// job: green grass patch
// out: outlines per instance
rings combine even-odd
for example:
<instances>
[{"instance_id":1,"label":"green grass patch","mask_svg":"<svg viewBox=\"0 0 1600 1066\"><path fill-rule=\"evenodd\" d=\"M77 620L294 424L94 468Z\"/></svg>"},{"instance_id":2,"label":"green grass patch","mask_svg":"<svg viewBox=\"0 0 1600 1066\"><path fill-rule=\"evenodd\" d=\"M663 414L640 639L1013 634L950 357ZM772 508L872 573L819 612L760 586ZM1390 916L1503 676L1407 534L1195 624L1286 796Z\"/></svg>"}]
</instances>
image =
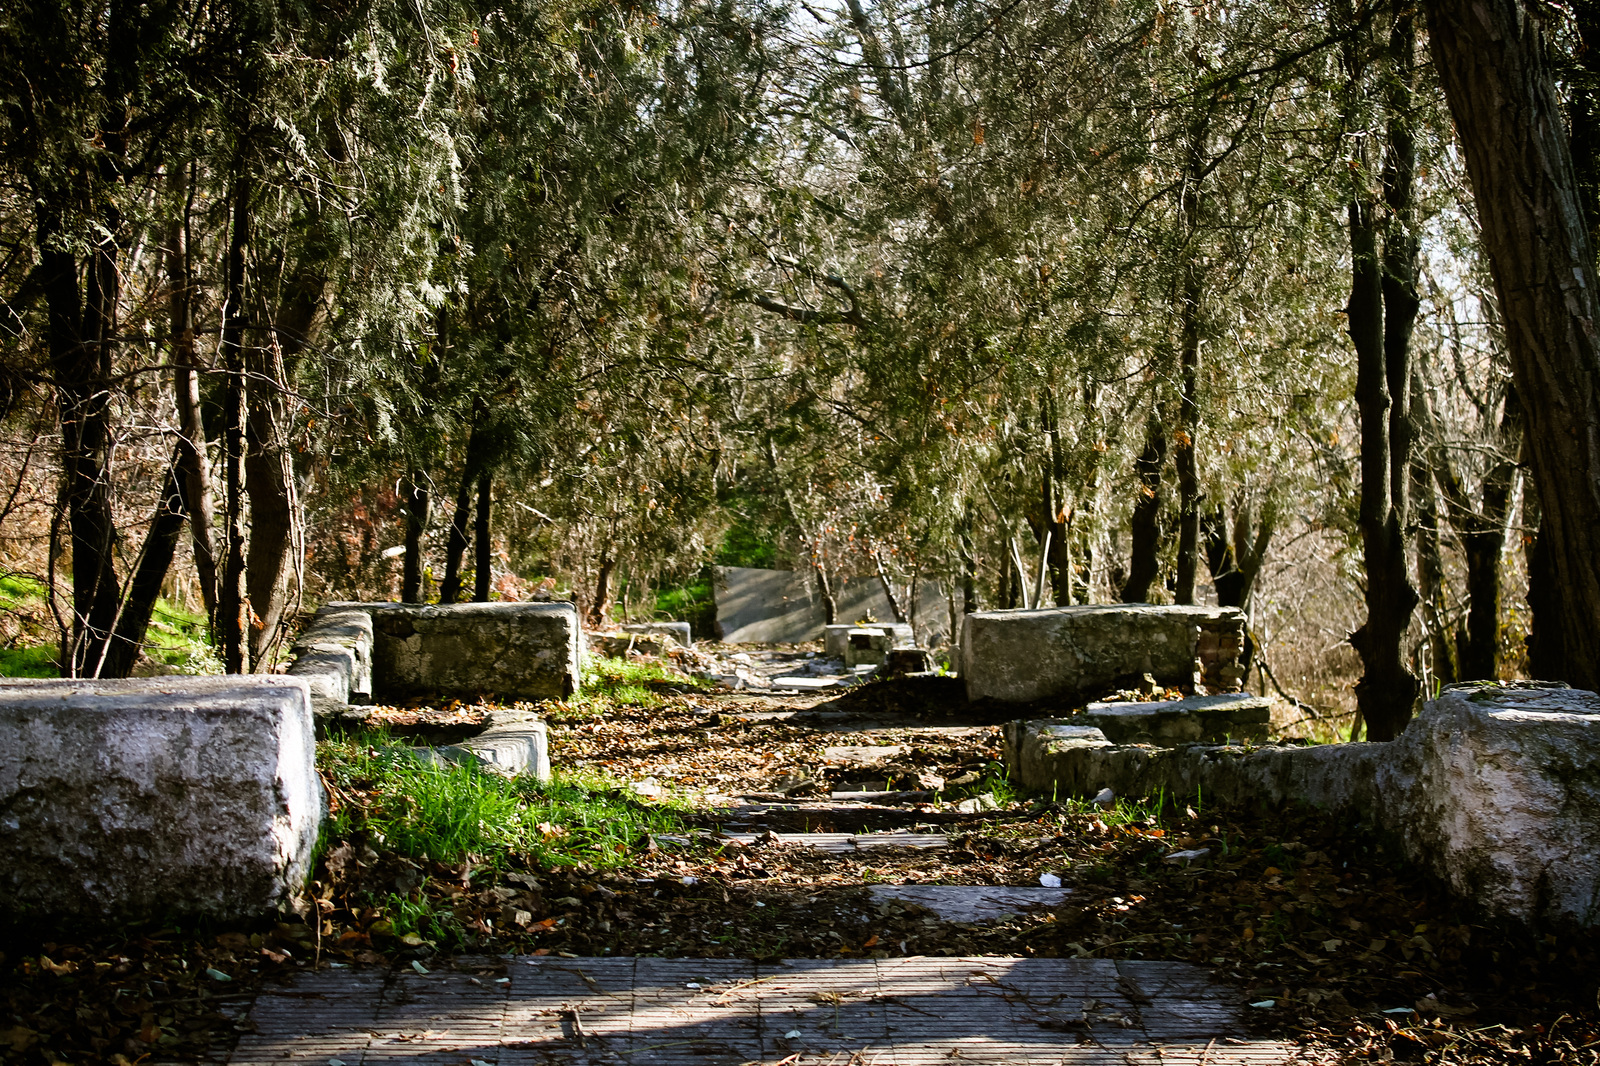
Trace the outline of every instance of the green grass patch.
<instances>
[{"instance_id":1,"label":"green grass patch","mask_svg":"<svg viewBox=\"0 0 1600 1066\"><path fill-rule=\"evenodd\" d=\"M9 647L0 647L0 677L58 677L56 633L53 624L49 624L44 584L20 573L0 575L0 611L16 616L20 631ZM208 642L207 621L203 614L186 611L161 598L156 603L146 635L146 657L189 674L222 673L222 666Z\"/></svg>"},{"instance_id":2,"label":"green grass patch","mask_svg":"<svg viewBox=\"0 0 1600 1066\"><path fill-rule=\"evenodd\" d=\"M592 718L624 706L654 709L663 705L665 695L712 689L711 682L685 675L658 663L589 655L584 661L580 691L570 701L552 701L545 704L544 713L553 719Z\"/></svg>"},{"instance_id":3,"label":"green grass patch","mask_svg":"<svg viewBox=\"0 0 1600 1066\"><path fill-rule=\"evenodd\" d=\"M56 645L52 644L26 647L0 648L0 676L16 678L53 678L59 676Z\"/></svg>"},{"instance_id":4,"label":"green grass patch","mask_svg":"<svg viewBox=\"0 0 1600 1066\"><path fill-rule=\"evenodd\" d=\"M338 803L328 832L335 838L363 832L375 846L406 857L450 864L471 857L474 862L502 866L514 860L545 868L581 864L606 869L622 865L646 833L683 831L682 817L672 806L646 806L623 796L614 783L591 773L564 773L548 784L525 777L507 778L470 763L434 762L380 734L361 734L320 742L317 759L333 785Z\"/></svg>"}]
</instances>

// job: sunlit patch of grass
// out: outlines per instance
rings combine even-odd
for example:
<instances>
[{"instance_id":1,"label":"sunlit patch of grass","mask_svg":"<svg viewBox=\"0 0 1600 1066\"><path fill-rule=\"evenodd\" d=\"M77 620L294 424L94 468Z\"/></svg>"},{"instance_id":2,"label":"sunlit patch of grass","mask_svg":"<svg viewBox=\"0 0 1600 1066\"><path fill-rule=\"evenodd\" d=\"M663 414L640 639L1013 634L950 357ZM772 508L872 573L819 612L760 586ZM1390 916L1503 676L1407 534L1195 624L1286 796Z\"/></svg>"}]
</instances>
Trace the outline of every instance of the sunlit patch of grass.
<instances>
[{"instance_id":1,"label":"sunlit patch of grass","mask_svg":"<svg viewBox=\"0 0 1600 1066\"><path fill-rule=\"evenodd\" d=\"M51 678L60 676L57 664L57 648L53 644L28 647L0 648L0 677L25 678Z\"/></svg>"},{"instance_id":2,"label":"sunlit patch of grass","mask_svg":"<svg viewBox=\"0 0 1600 1066\"><path fill-rule=\"evenodd\" d=\"M60 677L55 631L43 621L49 618L44 584L26 575L6 574L0 577L0 612L16 616L19 632L11 638L11 646L0 647L0 677ZM146 635L145 656L187 674L212 674L222 672L222 664L208 643L206 618L160 599L156 603Z\"/></svg>"},{"instance_id":3,"label":"sunlit patch of grass","mask_svg":"<svg viewBox=\"0 0 1600 1066\"><path fill-rule=\"evenodd\" d=\"M710 690L711 682L689 676L657 662L590 656L584 660L580 691L567 701L548 701L541 710L551 719L581 719L598 717L624 706L652 710L663 706L666 695Z\"/></svg>"},{"instance_id":4,"label":"sunlit patch of grass","mask_svg":"<svg viewBox=\"0 0 1600 1066\"><path fill-rule=\"evenodd\" d=\"M319 744L318 758L337 799L329 834L337 838L363 831L375 845L406 857L451 864L470 856L478 863L505 865L515 859L543 867L584 864L603 869L622 865L646 833L680 832L684 823L673 804L642 805L623 796L614 783L592 773L561 774L547 784L528 777L507 778L468 761L452 762L431 757L429 750L408 748L379 733L334 738Z\"/></svg>"}]
</instances>

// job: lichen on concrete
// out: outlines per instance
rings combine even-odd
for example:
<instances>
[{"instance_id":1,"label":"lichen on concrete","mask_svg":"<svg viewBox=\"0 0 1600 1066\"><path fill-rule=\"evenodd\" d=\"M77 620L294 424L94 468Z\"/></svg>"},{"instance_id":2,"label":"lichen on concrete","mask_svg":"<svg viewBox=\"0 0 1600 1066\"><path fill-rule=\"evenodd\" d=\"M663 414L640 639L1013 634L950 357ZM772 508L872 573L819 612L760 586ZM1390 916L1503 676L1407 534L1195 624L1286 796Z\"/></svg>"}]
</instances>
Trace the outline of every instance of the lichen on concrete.
<instances>
[{"instance_id":1,"label":"lichen on concrete","mask_svg":"<svg viewBox=\"0 0 1600 1066\"><path fill-rule=\"evenodd\" d=\"M33 914L101 922L177 914L236 920L266 914L304 884L326 802L314 765L314 739L307 683L297 678L254 676L170 678L116 681L8 680L0 685L0 898L13 916Z\"/></svg>"}]
</instances>

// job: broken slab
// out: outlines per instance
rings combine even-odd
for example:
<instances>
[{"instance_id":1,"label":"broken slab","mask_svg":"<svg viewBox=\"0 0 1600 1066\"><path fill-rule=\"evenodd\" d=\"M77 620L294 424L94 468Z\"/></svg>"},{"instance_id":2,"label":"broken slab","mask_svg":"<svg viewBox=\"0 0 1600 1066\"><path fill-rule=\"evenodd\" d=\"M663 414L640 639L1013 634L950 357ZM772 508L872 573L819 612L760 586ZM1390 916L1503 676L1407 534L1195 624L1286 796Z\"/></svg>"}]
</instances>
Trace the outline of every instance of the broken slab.
<instances>
[{"instance_id":1,"label":"broken slab","mask_svg":"<svg viewBox=\"0 0 1600 1066\"><path fill-rule=\"evenodd\" d=\"M372 678L375 698L449 697L470 698L489 693L503 700L565 699L579 688L581 628L575 607L569 603L498 602L439 605L384 603L331 603L323 612L361 611L370 617L373 630Z\"/></svg>"},{"instance_id":2,"label":"broken slab","mask_svg":"<svg viewBox=\"0 0 1600 1066\"><path fill-rule=\"evenodd\" d=\"M872 897L879 902L895 900L923 907L945 921L971 923L998 921L1029 911L1056 907L1063 903L1071 890L1063 887L956 885L894 885L876 884L868 887Z\"/></svg>"},{"instance_id":3,"label":"broken slab","mask_svg":"<svg viewBox=\"0 0 1600 1066\"><path fill-rule=\"evenodd\" d=\"M1269 737L1271 700L1247 693L1234 693L1211 696L1193 696L1174 701L1142 702L1093 702L1075 720L1100 729L1108 739L1117 744L1146 743L1167 746L1189 743L1227 743L1230 739L1263 744Z\"/></svg>"},{"instance_id":4,"label":"broken slab","mask_svg":"<svg viewBox=\"0 0 1600 1066\"><path fill-rule=\"evenodd\" d=\"M1380 834L1392 836L1403 854L1449 884L1455 892L1493 917L1600 925L1600 856L1592 842L1600 837L1600 695L1537 682L1453 686L1443 690L1394 742L1258 748L1197 745L1173 748L1114 745L1099 730L1058 720L1017 721L1004 727L1005 759L1021 785L1057 795L1087 797L1107 787L1120 796L1140 798L1161 793L1176 800L1278 809L1299 805L1364 823Z\"/></svg>"},{"instance_id":5,"label":"broken slab","mask_svg":"<svg viewBox=\"0 0 1600 1066\"><path fill-rule=\"evenodd\" d=\"M960 644L961 668L969 700L987 699L1024 703L1049 699L1072 703L1087 700L1150 674L1158 684L1193 691L1197 684L1214 693L1237 689L1244 675L1237 660L1242 649L1245 619L1238 609L1179 605L1117 604L974 612L965 616Z\"/></svg>"},{"instance_id":6,"label":"broken slab","mask_svg":"<svg viewBox=\"0 0 1600 1066\"><path fill-rule=\"evenodd\" d=\"M0 894L12 916L70 917L96 922L187 916L226 920L253 919L271 911L305 884L325 807L325 796L314 766L314 732L308 683L299 677L229 676L87 681L6 679L0 686Z\"/></svg>"},{"instance_id":7,"label":"broken slab","mask_svg":"<svg viewBox=\"0 0 1600 1066\"><path fill-rule=\"evenodd\" d=\"M716 606L719 639L729 643L799 643L815 640L827 620L813 573L736 567L714 567L713 592ZM894 616L877 575L834 575L832 589L838 619ZM915 617L923 620L927 639L946 628L947 606L938 582L925 580L920 586Z\"/></svg>"},{"instance_id":8,"label":"broken slab","mask_svg":"<svg viewBox=\"0 0 1600 1066\"><path fill-rule=\"evenodd\" d=\"M683 647L690 647L693 642L691 638L691 624L686 621L669 621L667 622L637 623L624 624L620 627L624 632L652 637L669 637Z\"/></svg>"},{"instance_id":9,"label":"broken slab","mask_svg":"<svg viewBox=\"0 0 1600 1066\"><path fill-rule=\"evenodd\" d=\"M494 723L485 731L450 747L473 756L487 767L509 776L528 775L545 782L551 779L547 724L535 714L524 712L496 715Z\"/></svg>"}]
</instances>

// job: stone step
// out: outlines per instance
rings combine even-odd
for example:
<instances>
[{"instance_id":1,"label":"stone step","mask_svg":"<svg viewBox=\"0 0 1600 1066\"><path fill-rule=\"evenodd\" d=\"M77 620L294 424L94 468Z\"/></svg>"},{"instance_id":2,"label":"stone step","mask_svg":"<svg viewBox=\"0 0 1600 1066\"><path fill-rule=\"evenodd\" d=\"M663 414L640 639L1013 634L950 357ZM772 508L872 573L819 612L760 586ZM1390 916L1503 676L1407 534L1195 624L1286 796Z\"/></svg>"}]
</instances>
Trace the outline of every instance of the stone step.
<instances>
[{"instance_id":1,"label":"stone step","mask_svg":"<svg viewBox=\"0 0 1600 1066\"><path fill-rule=\"evenodd\" d=\"M870 1063L874 1066L949 1066L953 1063L1264 1066L1292 1061L1294 1044L1249 1036L1238 991L1214 983L1200 967L1171 962L989 957L788 960L518 957L458 961L456 969L430 972L338 970L309 973L259 996L230 1062L238 1066L328 1062L561 1063L569 1066L772 1063Z\"/></svg>"},{"instance_id":2,"label":"stone step","mask_svg":"<svg viewBox=\"0 0 1600 1066\"><path fill-rule=\"evenodd\" d=\"M1095 702L1088 704L1084 713L1069 721L1097 727L1115 744L1144 743L1166 746L1183 743L1224 743L1231 739L1263 744L1269 737L1271 700L1247 692L1204 696L1193 696L1174 701L1138 702Z\"/></svg>"},{"instance_id":3,"label":"stone step","mask_svg":"<svg viewBox=\"0 0 1600 1066\"><path fill-rule=\"evenodd\" d=\"M774 833L769 831L761 833L726 833L725 838L748 846L752 845L806 847L829 853L846 853L883 847L921 849L941 849L949 843L946 834L926 833L913 833L900 831L856 834L848 833Z\"/></svg>"},{"instance_id":4,"label":"stone step","mask_svg":"<svg viewBox=\"0 0 1600 1066\"><path fill-rule=\"evenodd\" d=\"M896 900L924 907L945 921L971 923L995 921L1029 911L1052 908L1064 902L1072 890L1064 887L1049 888L1037 886L901 885L875 884L869 889L874 899L881 901Z\"/></svg>"}]
</instances>

